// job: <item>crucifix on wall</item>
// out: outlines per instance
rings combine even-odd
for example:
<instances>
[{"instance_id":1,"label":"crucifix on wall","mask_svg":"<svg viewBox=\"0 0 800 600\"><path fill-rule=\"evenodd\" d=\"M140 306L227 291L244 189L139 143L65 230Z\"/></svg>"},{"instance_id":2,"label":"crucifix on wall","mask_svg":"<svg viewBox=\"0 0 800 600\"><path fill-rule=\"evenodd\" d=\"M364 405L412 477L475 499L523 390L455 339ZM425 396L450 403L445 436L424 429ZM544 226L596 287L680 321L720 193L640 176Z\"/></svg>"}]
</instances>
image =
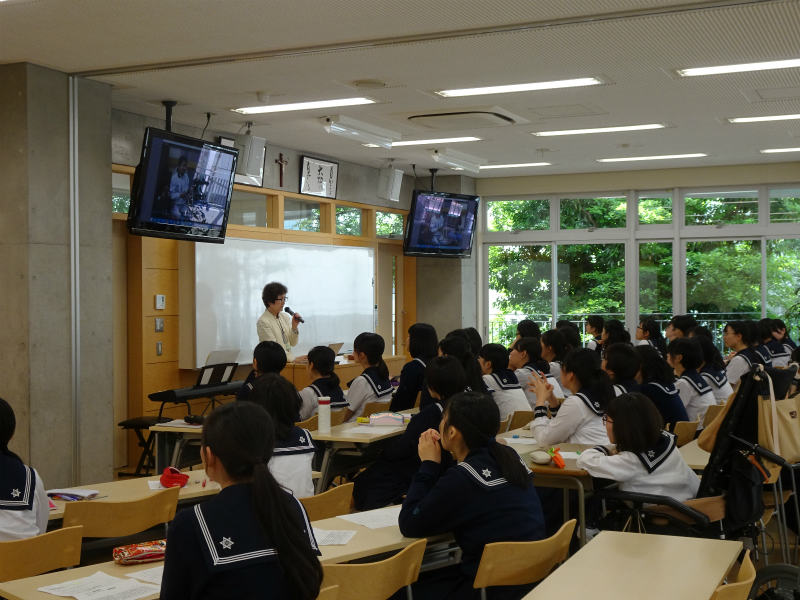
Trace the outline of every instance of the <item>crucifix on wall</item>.
<instances>
[{"instance_id":1,"label":"crucifix on wall","mask_svg":"<svg viewBox=\"0 0 800 600\"><path fill-rule=\"evenodd\" d=\"M284 171L285 167L288 163L288 159L285 159L282 153L279 153L279 158L274 161L279 167L279 187L283 187L284 183Z\"/></svg>"}]
</instances>

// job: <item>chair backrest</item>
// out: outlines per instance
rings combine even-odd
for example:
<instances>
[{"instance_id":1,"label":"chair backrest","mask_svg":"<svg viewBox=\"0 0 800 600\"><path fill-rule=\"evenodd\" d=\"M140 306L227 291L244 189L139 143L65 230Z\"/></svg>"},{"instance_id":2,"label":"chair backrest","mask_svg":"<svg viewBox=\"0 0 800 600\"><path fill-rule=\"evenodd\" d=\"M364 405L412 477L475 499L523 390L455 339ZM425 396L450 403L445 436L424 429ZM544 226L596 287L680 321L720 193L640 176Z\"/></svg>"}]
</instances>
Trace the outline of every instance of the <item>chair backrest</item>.
<instances>
[{"instance_id":1,"label":"chair backrest","mask_svg":"<svg viewBox=\"0 0 800 600\"><path fill-rule=\"evenodd\" d=\"M420 406L422 391L420 390L417 395L415 400L414 407L415 408L419 408Z\"/></svg>"},{"instance_id":2,"label":"chair backrest","mask_svg":"<svg viewBox=\"0 0 800 600\"><path fill-rule=\"evenodd\" d=\"M677 446L680 447L692 441L699 425L699 421L679 421L674 424L673 432L677 437Z\"/></svg>"},{"instance_id":3,"label":"chair backrest","mask_svg":"<svg viewBox=\"0 0 800 600\"><path fill-rule=\"evenodd\" d=\"M296 426L310 431L316 431L318 428L318 416L319 415L315 414L304 421L300 421L295 423Z\"/></svg>"},{"instance_id":4,"label":"chair backrest","mask_svg":"<svg viewBox=\"0 0 800 600\"><path fill-rule=\"evenodd\" d=\"M343 423L346 415L346 409L342 408L343 409L339 409L331 410L331 426L339 425Z\"/></svg>"},{"instance_id":5,"label":"chair backrest","mask_svg":"<svg viewBox=\"0 0 800 600\"><path fill-rule=\"evenodd\" d=\"M379 402L369 402L365 403L363 411L361 415L363 417L367 417L375 413L384 412L389 410L389 403L385 402Z\"/></svg>"},{"instance_id":6,"label":"chair backrest","mask_svg":"<svg viewBox=\"0 0 800 600\"><path fill-rule=\"evenodd\" d=\"M333 585L321 589L318 595L316 600L337 600L339 592L339 586Z\"/></svg>"},{"instance_id":7,"label":"chair backrest","mask_svg":"<svg viewBox=\"0 0 800 600\"><path fill-rule=\"evenodd\" d=\"M508 431L510 422L512 417L512 415L508 415L505 419L500 421L499 427L498 430L498 434Z\"/></svg>"},{"instance_id":8,"label":"chair backrest","mask_svg":"<svg viewBox=\"0 0 800 600\"><path fill-rule=\"evenodd\" d=\"M414 583L418 578L426 543L426 539L420 539L392 557L378 562L355 564L347 564L323 565L324 575L322 586L339 585L339 600L386 600L399 590Z\"/></svg>"},{"instance_id":9,"label":"chair backrest","mask_svg":"<svg viewBox=\"0 0 800 600\"><path fill-rule=\"evenodd\" d=\"M333 488L320 494L299 499L308 514L309 520L313 521L338 516L343 514L347 514L351 511L354 483L347 483Z\"/></svg>"},{"instance_id":10,"label":"chair backrest","mask_svg":"<svg viewBox=\"0 0 800 600\"><path fill-rule=\"evenodd\" d=\"M92 500L66 503L64 511L63 526L83 525L83 537L121 537L141 532L159 524L171 521L174 517L180 488L176 487L159 491L136 500L117 502L107 502Z\"/></svg>"},{"instance_id":11,"label":"chair backrest","mask_svg":"<svg viewBox=\"0 0 800 600\"><path fill-rule=\"evenodd\" d=\"M718 405L709 406L705 414L703 421L703 428L708 427L717 417L720 413L724 411L725 406L724 404Z\"/></svg>"},{"instance_id":12,"label":"chair backrest","mask_svg":"<svg viewBox=\"0 0 800 600\"><path fill-rule=\"evenodd\" d=\"M520 428L529 423L533 420L533 411L523 410L525 411L515 411L511 416L509 424L506 430L512 430Z\"/></svg>"},{"instance_id":13,"label":"chair backrest","mask_svg":"<svg viewBox=\"0 0 800 600\"><path fill-rule=\"evenodd\" d=\"M750 592L756 575L756 571L750 557L750 550L746 551L738 570L735 576L727 583L719 586L712 595L710 600L747 600L750 596Z\"/></svg>"},{"instance_id":14,"label":"chair backrest","mask_svg":"<svg viewBox=\"0 0 800 600\"><path fill-rule=\"evenodd\" d=\"M573 519L568 521L550 538L529 542L498 542L485 545L473 585L474 589L502 585L523 585L537 582L545 578L555 566L567 559L570 543L577 520Z\"/></svg>"},{"instance_id":15,"label":"chair backrest","mask_svg":"<svg viewBox=\"0 0 800 600\"><path fill-rule=\"evenodd\" d=\"M48 533L25 539L4 542L0 542L0 582L39 575L56 569L74 566L80 563L82 535L83 530L81 526L61 528Z\"/></svg>"}]
</instances>

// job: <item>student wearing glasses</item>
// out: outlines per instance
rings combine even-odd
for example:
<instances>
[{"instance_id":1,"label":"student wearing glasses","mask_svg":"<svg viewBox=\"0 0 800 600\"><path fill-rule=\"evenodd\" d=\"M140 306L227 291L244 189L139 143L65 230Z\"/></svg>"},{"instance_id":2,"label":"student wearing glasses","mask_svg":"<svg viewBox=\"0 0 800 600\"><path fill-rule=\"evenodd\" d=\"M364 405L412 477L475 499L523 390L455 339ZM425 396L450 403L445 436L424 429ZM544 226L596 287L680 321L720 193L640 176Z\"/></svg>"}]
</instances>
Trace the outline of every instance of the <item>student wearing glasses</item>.
<instances>
[{"instance_id":1,"label":"student wearing glasses","mask_svg":"<svg viewBox=\"0 0 800 600\"><path fill-rule=\"evenodd\" d=\"M276 282L270 282L262 290L262 300L266 309L257 322L257 330L259 341L274 341L281 345L286 354L287 361L291 362L295 359L290 349L297 344L299 336L298 326L301 321L301 317L297 312L292 316L283 311L287 300L287 289L283 284Z\"/></svg>"}]
</instances>

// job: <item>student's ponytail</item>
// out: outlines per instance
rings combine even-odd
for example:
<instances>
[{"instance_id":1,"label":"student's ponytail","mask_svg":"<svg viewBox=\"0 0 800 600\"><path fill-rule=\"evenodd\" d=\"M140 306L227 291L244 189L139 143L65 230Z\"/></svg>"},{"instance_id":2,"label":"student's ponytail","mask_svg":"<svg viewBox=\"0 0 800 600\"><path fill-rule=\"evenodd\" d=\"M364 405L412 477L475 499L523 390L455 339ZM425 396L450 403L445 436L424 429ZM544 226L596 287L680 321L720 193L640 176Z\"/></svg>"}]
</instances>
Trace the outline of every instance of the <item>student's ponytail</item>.
<instances>
[{"instance_id":1,"label":"student's ponytail","mask_svg":"<svg viewBox=\"0 0 800 600\"><path fill-rule=\"evenodd\" d=\"M340 381L338 376L335 372L335 360L336 354L332 349L326 346L315 346L309 351L307 356L309 362L316 371L321 375L330 379L334 386L339 386Z\"/></svg>"},{"instance_id":2,"label":"student's ponytail","mask_svg":"<svg viewBox=\"0 0 800 600\"><path fill-rule=\"evenodd\" d=\"M269 415L263 408L252 402L237 402L224 405L212 412L203 424L202 445L207 446L220 461L231 479L237 482L251 481L253 510L265 536L276 548L281 568L286 578L291 597L301 600L313 600L318 594L323 574L321 565L311 546L307 531L310 526L306 520L300 506L291 506L295 501L278 484L268 469L268 463L272 455L275 439L274 429Z\"/></svg>"},{"instance_id":3,"label":"student's ponytail","mask_svg":"<svg viewBox=\"0 0 800 600\"><path fill-rule=\"evenodd\" d=\"M572 351L565 357L562 367L562 378L564 372L572 373L579 383L579 388L588 390L592 396L592 401L600 403L600 410L605 411L609 402L615 395L609 375L601 367L601 359L595 351L588 349L578 349Z\"/></svg>"},{"instance_id":4,"label":"student's ponytail","mask_svg":"<svg viewBox=\"0 0 800 600\"><path fill-rule=\"evenodd\" d=\"M19 457L8 448L9 443L14 434L16 425L15 415L13 410L8 402L0 397L0 455L4 455L22 461Z\"/></svg>"},{"instance_id":5,"label":"student's ponytail","mask_svg":"<svg viewBox=\"0 0 800 600\"><path fill-rule=\"evenodd\" d=\"M367 332L363 332L356 337L354 341L354 351L361 352L365 354L370 365L376 367L381 378L385 379L389 379L389 372L388 367L382 357L385 347L385 343L382 337L378 334Z\"/></svg>"},{"instance_id":6,"label":"student's ponytail","mask_svg":"<svg viewBox=\"0 0 800 600\"><path fill-rule=\"evenodd\" d=\"M461 363L466 375L468 385L472 391L483 392L487 390L485 383L482 378L481 370L476 358L472 352L470 343L466 336L456 332L452 332L439 342L439 347L443 355L452 356L456 357Z\"/></svg>"},{"instance_id":7,"label":"student's ponytail","mask_svg":"<svg viewBox=\"0 0 800 600\"><path fill-rule=\"evenodd\" d=\"M508 446L498 443L495 439L499 429L500 418L498 406L487 394L475 392L462 392L451 397L443 416L444 427L452 426L460 432L469 451L485 446L500 469L502 475L509 483L526 489L531 483L530 477L517 452Z\"/></svg>"}]
</instances>

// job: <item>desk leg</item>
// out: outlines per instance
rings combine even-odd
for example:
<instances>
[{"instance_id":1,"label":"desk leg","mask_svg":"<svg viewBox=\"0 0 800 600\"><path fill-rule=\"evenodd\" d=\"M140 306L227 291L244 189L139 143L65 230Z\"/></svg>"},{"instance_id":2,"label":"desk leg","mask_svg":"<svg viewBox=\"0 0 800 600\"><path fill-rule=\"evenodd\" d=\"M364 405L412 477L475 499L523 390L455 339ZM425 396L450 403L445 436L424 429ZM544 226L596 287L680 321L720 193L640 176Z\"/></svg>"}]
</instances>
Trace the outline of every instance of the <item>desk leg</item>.
<instances>
[{"instance_id":1,"label":"desk leg","mask_svg":"<svg viewBox=\"0 0 800 600\"><path fill-rule=\"evenodd\" d=\"M167 466L169 466L167 457L171 454L168 447L168 436L166 432L155 431L150 434L156 436L156 475L160 475Z\"/></svg>"},{"instance_id":2,"label":"desk leg","mask_svg":"<svg viewBox=\"0 0 800 600\"><path fill-rule=\"evenodd\" d=\"M325 450L320 467L320 476L315 485L315 493L319 494L326 489L328 484L327 482L334 453L332 442L326 442Z\"/></svg>"},{"instance_id":3,"label":"desk leg","mask_svg":"<svg viewBox=\"0 0 800 600\"><path fill-rule=\"evenodd\" d=\"M573 479L577 493L579 536L580 534L580 547L584 546L586 543L586 527L585 504L585 492L583 484L577 477Z\"/></svg>"},{"instance_id":4,"label":"desk leg","mask_svg":"<svg viewBox=\"0 0 800 600\"><path fill-rule=\"evenodd\" d=\"M178 462L185 442L185 437L181 434L179 434L176 439L172 450L171 457L170 465L175 466L177 469L179 466Z\"/></svg>"}]
</instances>

